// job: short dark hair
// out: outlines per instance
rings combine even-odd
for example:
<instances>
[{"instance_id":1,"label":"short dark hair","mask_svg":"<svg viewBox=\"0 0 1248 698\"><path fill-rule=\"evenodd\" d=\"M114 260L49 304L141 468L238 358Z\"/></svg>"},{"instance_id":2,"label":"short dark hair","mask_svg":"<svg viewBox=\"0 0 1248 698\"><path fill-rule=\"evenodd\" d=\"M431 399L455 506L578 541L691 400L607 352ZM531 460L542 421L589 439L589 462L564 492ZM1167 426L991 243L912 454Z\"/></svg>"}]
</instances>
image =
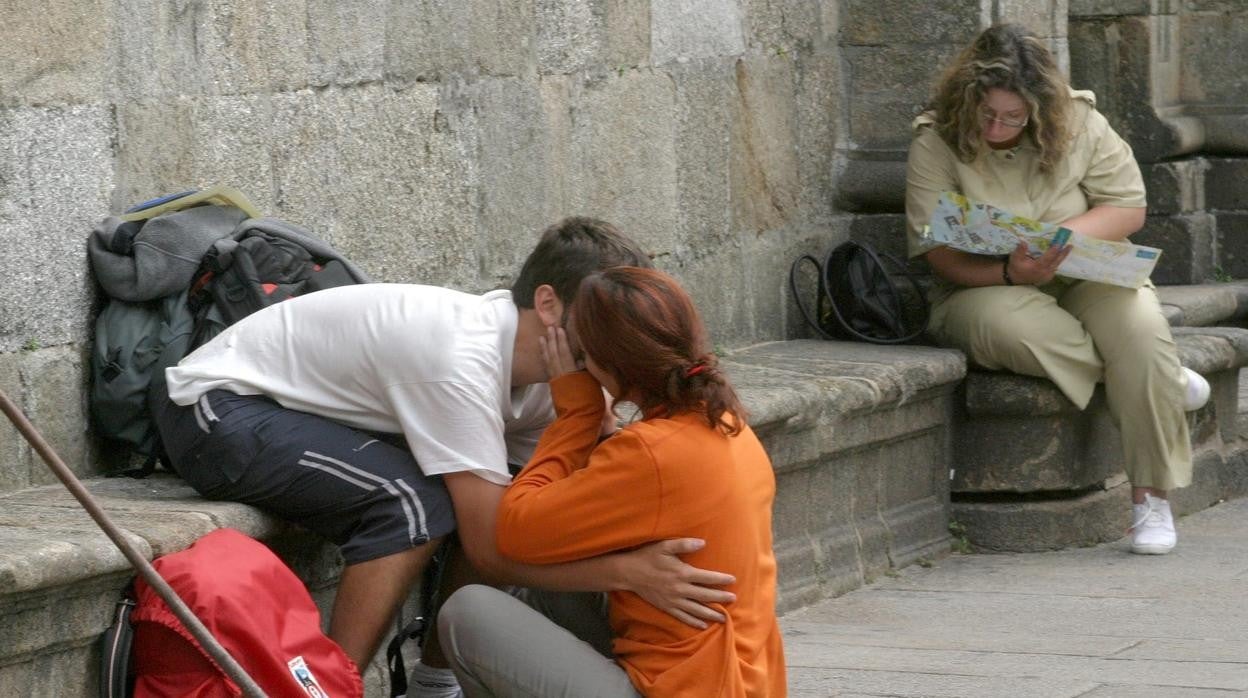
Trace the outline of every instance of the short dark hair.
<instances>
[{"instance_id":1,"label":"short dark hair","mask_svg":"<svg viewBox=\"0 0 1248 698\"><path fill-rule=\"evenodd\" d=\"M589 217L568 217L550 226L543 232L537 245L525 261L517 278L511 287L513 301L519 308L534 308L534 292L539 285L550 284L558 297L565 305L571 305L582 279L593 272L616 266L630 266L648 268L652 266L650 258L639 245L610 223Z\"/></svg>"}]
</instances>

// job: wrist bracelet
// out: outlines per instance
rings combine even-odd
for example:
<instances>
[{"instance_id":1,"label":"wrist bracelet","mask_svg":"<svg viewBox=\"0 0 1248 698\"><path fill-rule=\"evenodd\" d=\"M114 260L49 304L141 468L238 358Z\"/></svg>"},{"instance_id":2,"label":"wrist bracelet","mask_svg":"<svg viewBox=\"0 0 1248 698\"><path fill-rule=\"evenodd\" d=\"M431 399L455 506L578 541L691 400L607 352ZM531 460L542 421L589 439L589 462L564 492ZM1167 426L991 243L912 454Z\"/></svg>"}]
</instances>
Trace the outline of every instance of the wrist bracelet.
<instances>
[{"instance_id":1,"label":"wrist bracelet","mask_svg":"<svg viewBox=\"0 0 1248 698\"><path fill-rule=\"evenodd\" d=\"M1010 275L1008 270L1009 258L1007 257L1004 261L1002 269L1002 277L1006 285L1011 286L1015 285Z\"/></svg>"}]
</instances>

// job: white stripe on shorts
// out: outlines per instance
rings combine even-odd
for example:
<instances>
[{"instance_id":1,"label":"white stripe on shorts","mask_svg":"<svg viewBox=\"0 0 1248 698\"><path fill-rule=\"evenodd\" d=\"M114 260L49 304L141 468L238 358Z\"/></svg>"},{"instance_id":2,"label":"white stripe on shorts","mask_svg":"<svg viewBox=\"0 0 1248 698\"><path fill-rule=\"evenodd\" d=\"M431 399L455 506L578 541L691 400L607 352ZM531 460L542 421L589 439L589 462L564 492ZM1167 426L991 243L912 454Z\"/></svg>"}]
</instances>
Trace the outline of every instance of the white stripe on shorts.
<instances>
[{"instance_id":1,"label":"white stripe on shorts","mask_svg":"<svg viewBox=\"0 0 1248 698\"><path fill-rule=\"evenodd\" d=\"M314 460L300 459L299 464L315 468L349 482L368 491L372 491L380 487L384 489L392 496L399 500L407 519L409 537L414 542L420 537L428 538L425 512L423 506L414 490L402 480L395 481L403 488L402 493L391 481L337 459L321 454L305 450L304 455ZM372 485L359 479L363 478L377 484Z\"/></svg>"}]
</instances>

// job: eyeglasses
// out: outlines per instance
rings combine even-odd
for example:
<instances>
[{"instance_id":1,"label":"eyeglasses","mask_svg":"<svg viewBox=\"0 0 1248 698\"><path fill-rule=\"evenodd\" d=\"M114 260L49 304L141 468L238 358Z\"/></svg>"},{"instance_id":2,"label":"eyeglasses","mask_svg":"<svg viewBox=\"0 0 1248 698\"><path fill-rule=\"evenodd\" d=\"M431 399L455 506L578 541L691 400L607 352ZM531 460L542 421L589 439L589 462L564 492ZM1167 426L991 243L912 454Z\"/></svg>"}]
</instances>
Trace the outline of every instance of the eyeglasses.
<instances>
[{"instance_id":1,"label":"eyeglasses","mask_svg":"<svg viewBox=\"0 0 1248 698\"><path fill-rule=\"evenodd\" d=\"M993 113L986 111L980 111L980 118L986 124L990 124L994 122L1006 128L1024 128L1029 122L1029 117L1025 116L1020 120L1007 119L994 116Z\"/></svg>"}]
</instances>

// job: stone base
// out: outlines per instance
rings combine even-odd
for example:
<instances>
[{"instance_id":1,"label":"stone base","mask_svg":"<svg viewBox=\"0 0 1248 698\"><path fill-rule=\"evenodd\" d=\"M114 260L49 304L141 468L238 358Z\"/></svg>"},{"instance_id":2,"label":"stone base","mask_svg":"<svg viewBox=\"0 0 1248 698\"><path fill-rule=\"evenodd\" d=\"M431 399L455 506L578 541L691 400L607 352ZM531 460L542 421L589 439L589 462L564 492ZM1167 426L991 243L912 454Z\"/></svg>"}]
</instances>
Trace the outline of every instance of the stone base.
<instances>
[{"instance_id":1,"label":"stone base","mask_svg":"<svg viewBox=\"0 0 1248 698\"><path fill-rule=\"evenodd\" d=\"M959 352L918 346L884 347L850 342L792 341L757 346L733 354L724 362L743 400L751 409L751 423L771 457L778 478L773 525L779 571L779 610L789 610L856 588L896 567L948 553L948 475L954 391L966 368Z\"/></svg>"},{"instance_id":2,"label":"stone base","mask_svg":"<svg viewBox=\"0 0 1248 698\"><path fill-rule=\"evenodd\" d=\"M1130 525L1130 486L1122 476L1106 484L1107 489L1091 490L1077 496L1048 499L1037 498L1020 501L986 502L954 501L951 505L951 517L962 529L972 549L981 552L1035 552L1077 546L1088 546L1120 539Z\"/></svg>"}]
</instances>

